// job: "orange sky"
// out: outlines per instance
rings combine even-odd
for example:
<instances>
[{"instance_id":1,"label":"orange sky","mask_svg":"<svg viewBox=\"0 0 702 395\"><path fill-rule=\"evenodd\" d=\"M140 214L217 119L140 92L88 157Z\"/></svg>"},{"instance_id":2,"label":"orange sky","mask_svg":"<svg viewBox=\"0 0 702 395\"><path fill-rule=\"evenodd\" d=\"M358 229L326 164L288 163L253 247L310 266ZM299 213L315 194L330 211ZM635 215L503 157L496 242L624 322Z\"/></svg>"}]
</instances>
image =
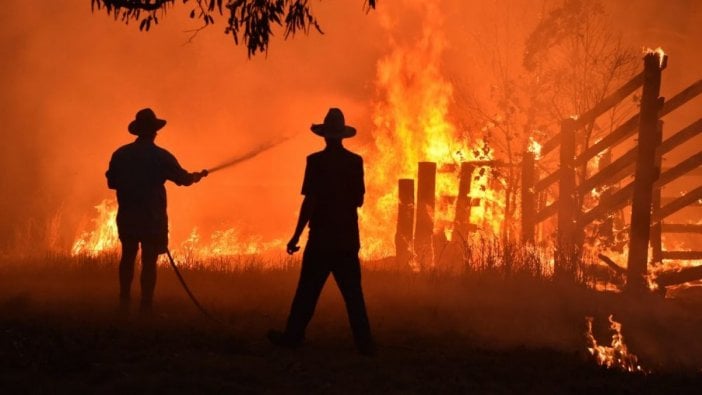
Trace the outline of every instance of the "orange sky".
<instances>
[{"instance_id":1,"label":"orange sky","mask_svg":"<svg viewBox=\"0 0 702 395\"><path fill-rule=\"evenodd\" d=\"M363 13L363 0L311 2L326 35L315 34L286 41L275 39L268 54L248 59L244 48L235 46L223 32L222 20L203 31L189 44L187 30L195 27L187 17L189 8L177 5L150 33L140 33L135 25L124 25L101 13L91 14L89 0L73 0L57 2L12 2L0 8L0 70L1 74L0 121L2 133L0 195L0 247L8 245L31 218L41 225L51 216L61 212L64 243L70 243L79 225L92 215L92 206L114 193L106 188L104 173L112 150L132 140L125 128L138 109L149 106L169 122L156 141L176 155L183 166L192 171L209 167L271 139L292 135L289 141L236 168L226 170L189 189L168 186L173 238L182 238L195 226L208 230L237 226L267 238L288 237L295 223L305 156L322 147L322 141L309 132L309 123L321 121L329 106L341 107L360 135L348 144L351 149L365 150L372 145L372 112L376 95L376 65L394 43L416 40L422 19L411 1L379 1L377 12ZM463 90L484 91L486 65L480 62L479 39L514 43L507 50L519 55L524 36L539 15L530 5L536 2L499 0L494 2L450 0L439 3L448 44L441 64L445 77ZM693 0L621 2L613 1L609 12L621 25L626 44L634 46L663 46L672 57L664 79L664 93L678 90L702 76L702 5Z\"/></svg>"}]
</instances>

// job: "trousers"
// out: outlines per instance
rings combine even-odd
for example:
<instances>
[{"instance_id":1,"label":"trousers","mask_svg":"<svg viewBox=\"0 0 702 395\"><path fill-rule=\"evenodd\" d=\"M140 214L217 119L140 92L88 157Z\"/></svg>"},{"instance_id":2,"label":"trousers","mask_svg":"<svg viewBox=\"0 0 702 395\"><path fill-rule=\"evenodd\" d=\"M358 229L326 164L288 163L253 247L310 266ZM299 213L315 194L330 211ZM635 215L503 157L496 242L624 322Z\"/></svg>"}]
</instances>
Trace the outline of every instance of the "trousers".
<instances>
[{"instance_id":1,"label":"trousers","mask_svg":"<svg viewBox=\"0 0 702 395\"><path fill-rule=\"evenodd\" d=\"M320 294L327 279L331 273L335 280L344 300L349 321L356 344L366 344L372 342L371 332L362 290L360 263L357 252L316 250L308 247L304 250L300 277L286 327L286 334L293 339L302 340L307 326L313 316Z\"/></svg>"},{"instance_id":2,"label":"trousers","mask_svg":"<svg viewBox=\"0 0 702 395\"><path fill-rule=\"evenodd\" d=\"M141 305L148 308L152 303L156 280L156 264L158 256L158 246L147 242L141 242L141 274L140 278L141 292ZM135 240L131 240L121 239L122 251L119 267L120 293L120 300L123 302L128 302L130 298L131 286L134 274L134 268L140 242Z\"/></svg>"}]
</instances>

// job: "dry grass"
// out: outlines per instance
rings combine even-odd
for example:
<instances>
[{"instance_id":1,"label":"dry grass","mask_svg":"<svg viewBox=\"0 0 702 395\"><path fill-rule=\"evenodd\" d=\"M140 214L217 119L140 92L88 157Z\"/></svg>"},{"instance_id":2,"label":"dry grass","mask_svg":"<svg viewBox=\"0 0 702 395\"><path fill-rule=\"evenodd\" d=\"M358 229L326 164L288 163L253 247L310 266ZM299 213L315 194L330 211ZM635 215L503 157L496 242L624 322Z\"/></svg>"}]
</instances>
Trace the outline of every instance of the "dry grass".
<instances>
[{"instance_id":1,"label":"dry grass","mask_svg":"<svg viewBox=\"0 0 702 395\"><path fill-rule=\"evenodd\" d=\"M252 257L231 271L232 263L222 259L216 266L191 263L182 273L203 304L224 322L224 326L209 322L193 308L169 267L160 267L157 289L157 316L147 321L134 314L127 319L116 317L116 257L76 259L56 256L18 261L7 260L0 265L0 321L3 331L0 353L0 382L13 392L28 389L32 392L209 392L388 392L421 393L457 392L520 393L611 391L633 393L691 389L699 385L702 362L702 316L702 295L693 289L675 299L646 298L633 300L617 294L595 292L582 285L561 285L517 262L509 270L500 264L418 274L395 267L391 261L365 263L364 288L374 333L381 346L379 356L371 360L355 355L339 291L329 284L324 290L304 348L295 352L275 349L264 340L267 328L282 328L297 280L297 261L287 261L275 270L260 270ZM602 343L609 337L606 318L610 314L623 323L624 336L630 348L653 373L647 376L602 370L589 360L585 349L585 316L595 316L595 334Z\"/></svg>"}]
</instances>

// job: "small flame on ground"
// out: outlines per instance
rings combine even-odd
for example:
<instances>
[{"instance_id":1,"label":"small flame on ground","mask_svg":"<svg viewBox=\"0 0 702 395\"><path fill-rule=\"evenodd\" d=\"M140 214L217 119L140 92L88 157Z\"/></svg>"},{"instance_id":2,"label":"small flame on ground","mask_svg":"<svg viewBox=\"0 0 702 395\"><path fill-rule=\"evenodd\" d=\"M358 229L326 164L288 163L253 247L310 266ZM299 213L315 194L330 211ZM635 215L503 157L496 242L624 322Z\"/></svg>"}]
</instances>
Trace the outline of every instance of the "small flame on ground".
<instances>
[{"instance_id":1,"label":"small flame on ground","mask_svg":"<svg viewBox=\"0 0 702 395\"><path fill-rule=\"evenodd\" d=\"M588 349L589 352L600 366L604 366L611 369L617 369L628 372L634 372L649 373L639 364L637 356L629 352L621 332L622 327L621 323L614 321L613 315L609 315L610 329L613 333L612 337L611 346L598 345L592 331L593 317L586 317L587 328L586 337L589 344Z\"/></svg>"},{"instance_id":2,"label":"small flame on ground","mask_svg":"<svg viewBox=\"0 0 702 395\"><path fill-rule=\"evenodd\" d=\"M98 215L92 221L94 227L92 230L83 232L75 241L70 252L73 256L82 255L96 256L106 252L116 250L119 244L116 220L117 208L117 202L113 199L105 199L95 207Z\"/></svg>"},{"instance_id":3,"label":"small flame on ground","mask_svg":"<svg viewBox=\"0 0 702 395\"><path fill-rule=\"evenodd\" d=\"M203 240L197 228L194 228L187 239L181 243L175 243L176 247L172 252L184 254L190 260L196 260L201 259L206 260L224 257L241 256L265 255L276 251L280 252L284 251L285 243L281 240L264 241L261 237L253 235L248 236L236 228L230 228L213 232L207 241ZM72 246L71 252L72 256L86 255L94 257L105 253L117 251L120 245L116 222L117 202L113 199L105 199L95 207L98 215L92 220L92 230L81 233Z\"/></svg>"}]
</instances>

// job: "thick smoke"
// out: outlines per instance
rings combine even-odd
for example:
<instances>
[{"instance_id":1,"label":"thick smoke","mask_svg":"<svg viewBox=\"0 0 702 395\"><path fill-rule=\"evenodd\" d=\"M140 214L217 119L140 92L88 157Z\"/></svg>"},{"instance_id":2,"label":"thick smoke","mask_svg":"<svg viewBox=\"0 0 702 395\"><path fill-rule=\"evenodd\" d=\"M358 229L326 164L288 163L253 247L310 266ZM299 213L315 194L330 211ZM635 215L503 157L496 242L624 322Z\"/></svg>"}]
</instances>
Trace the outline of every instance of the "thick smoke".
<instances>
[{"instance_id":1,"label":"thick smoke","mask_svg":"<svg viewBox=\"0 0 702 395\"><path fill-rule=\"evenodd\" d=\"M188 42L193 26L184 7L175 7L150 33L140 33L136 26L119 23L102 14L91 14L88 1L48 2L40 7L26 2L10 2L0 9L1 80L0 117L4 142L0 147L0 164L3 170L0 180L0 248L25 248L30 241L69 246L77 229L93 215L92 206L113 194L105 187L104 174L111 151L132 140L125 127L138 109L149 106L169 122L156 142L173 152L190 171L208 168L282 136L296 136L230 171L221 173L190 189L168 188L174 239L183 238L195 226L208 231L237 225L265 238L285 237L294 225L305 155L322 147L322 142L308 131L310 123L321 121L329 106L343 107L349 123L359 128L359 138L349 142L352 149L372 147L372 113L375 90L376 62L389 52L390 43L381 24L395 21L399 30L394 37L416 38L419 17L412 1L379 3L379 11L364 14L362 1L320 2L313 5L326 33L284 41L277 37L268 54L247 60L245 48L235 46L222 32L221 22L204 30ZM501 1L493 2L452 0L438 3L443 15L448 43L444 61L445 74L457 90L486 96L497 65L485 63L483 55L499 42L510 60L503 70L520 66L525 38L552 1ZM661 46L671 55L670 65L664 76L664 95L672 94L701 76L702 4L692 1L651 0L636 2L603 2L615 28L622 32L626 47ZM455 106L462 104L458 93Z\"/></svg>"}]
</instances>

